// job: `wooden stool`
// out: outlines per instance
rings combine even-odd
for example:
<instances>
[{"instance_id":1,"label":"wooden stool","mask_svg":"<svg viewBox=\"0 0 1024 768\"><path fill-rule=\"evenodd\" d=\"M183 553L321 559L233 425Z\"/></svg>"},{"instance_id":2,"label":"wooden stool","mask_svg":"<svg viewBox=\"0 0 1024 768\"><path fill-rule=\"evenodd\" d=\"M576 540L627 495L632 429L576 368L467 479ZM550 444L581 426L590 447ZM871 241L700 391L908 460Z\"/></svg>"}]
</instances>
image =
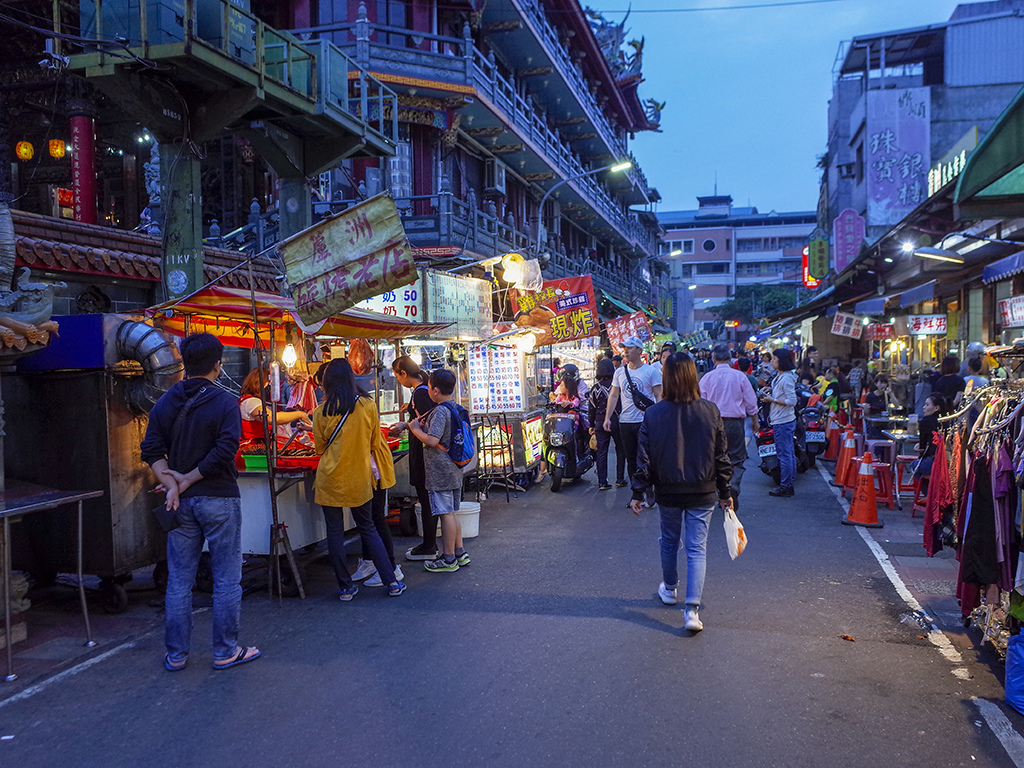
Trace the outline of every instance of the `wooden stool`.
<instances>
[{"instance_id":1,"label":"wooden stool","mask_svg":"<svg viewBox=\"0 0 1024 768\"><path fill-rule=\"evenodd\" d=\"M876 489L880 502L883 497L890 511L894 508L893 485L893 481L891 465L886 462L873 462L872 466L876 482Z\"/></svg>"}]
</instances>

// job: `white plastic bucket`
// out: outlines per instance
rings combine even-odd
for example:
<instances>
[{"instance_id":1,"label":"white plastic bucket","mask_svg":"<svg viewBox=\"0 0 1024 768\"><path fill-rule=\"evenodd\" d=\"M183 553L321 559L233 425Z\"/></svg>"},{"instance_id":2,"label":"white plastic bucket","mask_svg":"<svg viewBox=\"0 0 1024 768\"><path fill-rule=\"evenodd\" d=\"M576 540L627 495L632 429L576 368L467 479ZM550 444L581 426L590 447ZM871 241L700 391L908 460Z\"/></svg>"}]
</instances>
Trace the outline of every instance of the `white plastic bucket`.
<instances>
[{"instance_id":1,"label":"white plastic bucket","mask_svg":"<svg viewBox=\"0 0 1024 768\"><path fill-rule=\"evenodd\" d=\"M416 502L414 511L416 522L417 535L421 538L423 538L423 527L421 511L421 505ZM441 537L440 518L435 518L436 522L436 536Z\"/></svg>"},{"instance_id":2,"label":"white plastic bucket","mask_svg":"<svg viewBox=\"0 0 1024 768\"><path fill-rule=\"evenodd\" d=\"M480 506L479 502L470 502L464 501L460 503L460 507L456 514L458 515L463 539L474 538L479 535L479 526Z\"/></svg>"}]
</instances>

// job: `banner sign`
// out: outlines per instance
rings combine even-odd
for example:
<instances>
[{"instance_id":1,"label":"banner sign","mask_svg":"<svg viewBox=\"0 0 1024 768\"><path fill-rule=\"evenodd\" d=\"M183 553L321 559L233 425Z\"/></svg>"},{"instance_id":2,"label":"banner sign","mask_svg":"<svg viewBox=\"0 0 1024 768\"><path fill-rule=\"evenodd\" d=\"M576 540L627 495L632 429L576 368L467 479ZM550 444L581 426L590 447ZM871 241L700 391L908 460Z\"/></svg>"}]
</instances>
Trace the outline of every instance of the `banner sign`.
<instances>
[{"instance_id":1,"label":"banner sign","mask_svg":"<svg viewBox=\"0 0 1024 768\"><path fill-rule=\"evenodd\" d=\"M828 276L829 268L829 244L828 239L823 237L812 237L807 247L807 274L816 284ZM817 287L808 285L807 287Z\"/></svg>"},{"instance_id":2,"label":"banner sign","mask_svg":"<svg viewBox=\"0 0 1024 768\"><path fill-rule=\"evenodd\" d=\"M870 341L882 341L892 339L894 335L894 328L893 324L885 323L876 323L865 326L863 339Z\"/></svg>"},{"instance_id":3,"label":"banner sign","mask_svg":"<svg viewBox=\"0 0 1024 768\"><path fill-rule=\"evenodd\" d=\"M930 110L930 87L869 90L866 95L866 117L867 133L864 145L865 156L864 169L867 180L867 218L873 226L891 226L897 224L927 198L929 166L931 162Z\"/></svg>"},{"instance_id":4,"label":"banner sign","mask_svg":"<svg viewBox=\"0 0 1024 768\"><path fill-rule=\"evenodd\" d=\"M376 196L293 236L278 245L299 318L306 324L314 324L354 306L363 300L413 283L418 276L409 243L394 201L386 193Z\"/></svg>"},{"instance_id":5,"label":"banner sign","mask_svg":"<svg viewBox=\"0 0 1024 768\"><path fill-rule=\"evenodd\" d=\"M631 336L635 336L645 343L651 340L653 336L649 321L645 313L639 311L609 320L604 323L611 347L620 349L623 341Z\"/></svg>"},{"instance_id":6,"label":"banner sign","mask_svg":"<svg viewBox=\"0 0 1024 768\"><path fill-rule=\"evenodd\" d=\"M945 335L947 332L947 320L946 315L912 315L907 317L908 323L908 333L912 335Z\"/></svg>"},{"instance_id":7,"label":"banner sign","mask_svg":"<svg viewBox=\"0 0 1024 768\"><path fill-rule=\"evenodd\" d=\"M998 308L1000 319L1000 325L1003 327L1019 327L1024 326L1024 296L1018 296L998 301Z\"/></svg>"},{"instance_id":8,"label":"banner sign","mask_svg":"<svg viewBox=\"0 0 1024 768\"><path fill-rule=\"evenodd\" d=\"M840 312L836 312L833 321L831 332L833 334L855 339L860 339L864 328L862 318L856 315Z\"/></svg>"},{"instance_id":9,"label":"banner sign","mask_svg":"<svg viewBox=\"0 0 1024 768\"><path fill-rule=\"evenodd\" d=\"M802 250L802 281L805 288L811 289L815 289L819 287L821 283L821 280L815 279L810 276L808 259L809 261L809 246L804 246Z\"/></svg>"},{"instance_id":10,"label":"banner sign","mask_svg":"<svg viewBox=\"0 0 1024 768\"><path fill-rule=\"evenodd\" d=\"M536 341L536 347L600 335L600 329L595 295L590 274L582 276L545 281L541 290L536 292L524 291L512 288L509 292L515 314L514 323L519 326L535 328L541 331Z\"/></svg>"},{"instance_id":11,"label":"banner sign","mask_svg":"<svg viewBox=\"0 0 1024 768\"><path fill-rule=\"evenodd\" d=\"M835 268L836 274L842 273L857 258L866 235L866 224L865 219L852 209L845 209L833 222L833 235L835 246Z\"/></svg>"},{"instance_id":12,"label":"banner sign","mask_svg":"<svg viewBox=\"0 0 1024 768\"><path fill-rule=\"evenodd\" d=\"M681 346L691 348L698 346L699 344L709 342L711 339L710 334L705 330L701 330L685 335L680 342Z\"/></svg>"}]
</instances>

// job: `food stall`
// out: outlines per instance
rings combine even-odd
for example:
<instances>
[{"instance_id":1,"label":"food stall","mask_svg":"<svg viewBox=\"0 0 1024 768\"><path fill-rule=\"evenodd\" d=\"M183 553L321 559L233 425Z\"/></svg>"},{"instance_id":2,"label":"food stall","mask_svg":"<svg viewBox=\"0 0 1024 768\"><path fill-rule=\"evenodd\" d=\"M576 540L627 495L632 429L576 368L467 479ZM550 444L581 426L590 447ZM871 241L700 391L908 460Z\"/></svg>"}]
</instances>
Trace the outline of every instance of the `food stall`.
<instances>
[{"instance_id":1,"label":"food stall","mask_svg":"<svg viewBox=\"0 0 1024 768\"><path fill-rule=\"evenodd\" d=\"M186 299L153 307L146 313L167 333L178 336L206 331L218 337L225 345L264 350L275 363L279 360L290 338L299 338L299 332L315 339L393 341L412 336L433 334L446 328L446 323L416 323L406 319L353 308L331 317L313 327L303 325L294 314L293 301L279 295L215 285L205 288ZM306 455L301 451L277 454L275 441L270 441L274 456L248 454L238 458L243 467L239 474L243 516L241 533L243 552L252 555L269 555L275 552L274 530L279 527L289 552L325 538L326 532L322 514L313 497L313 483L318 457ZM280 403L272 402L270 409L270 425L276 426L276 413ZM274 521L274 497L277 502L279 519ZM305 360L296 356L295 365L306 366ZM393 441L393 450L398 450L398 441Z\"/></svg>"}]
</instances>

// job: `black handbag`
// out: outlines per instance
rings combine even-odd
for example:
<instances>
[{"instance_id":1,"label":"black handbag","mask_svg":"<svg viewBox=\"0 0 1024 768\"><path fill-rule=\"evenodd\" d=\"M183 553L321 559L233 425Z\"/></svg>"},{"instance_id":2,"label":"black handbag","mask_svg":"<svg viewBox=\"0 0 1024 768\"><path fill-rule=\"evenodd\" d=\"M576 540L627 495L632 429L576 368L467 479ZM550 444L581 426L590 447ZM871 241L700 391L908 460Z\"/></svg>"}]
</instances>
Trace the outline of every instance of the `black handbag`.
<instances>
[{"instance_id":1,"label":"black handbag","mask_svg":"<svg viewBox=\"0 0 1024 768\"><path fill-rule=\"evenodd\" d=\"M649 407L654 405L655 401L640 391L633 381L629 372L628 364L623 365L630 389L633 405L643 412Z\"/></svg>"}]
</instances>

